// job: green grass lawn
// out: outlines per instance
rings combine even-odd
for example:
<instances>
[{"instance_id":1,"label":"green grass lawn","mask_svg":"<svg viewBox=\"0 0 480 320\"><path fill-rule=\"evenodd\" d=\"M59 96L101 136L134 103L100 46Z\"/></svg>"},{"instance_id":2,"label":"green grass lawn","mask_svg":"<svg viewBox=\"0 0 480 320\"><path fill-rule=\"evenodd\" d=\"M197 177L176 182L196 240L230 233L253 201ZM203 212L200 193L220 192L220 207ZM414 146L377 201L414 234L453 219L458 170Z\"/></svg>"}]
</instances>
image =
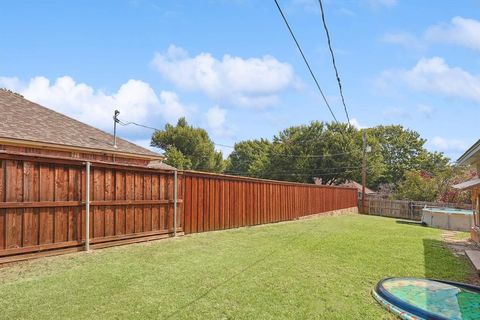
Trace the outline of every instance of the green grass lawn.
<instances>
[{"instance_id":1,"label":"green grass lawn","mask_svg":"<svg viewBox=\"0 0 480 320\"><path fill-rule=\"evenodd\" d=\"M225 231L192 235L180 238L114 248L42 259L0 267L0 318L9 319L277 319L391 319L390 315L377 305L369 293L377 281L386 276L430 277L463 281L469 275L470 268L466 261L453 256L440 240L441 231L411 224L401 223L394 219L355 215L326 217Z\"/></svg>"}]
</instances>

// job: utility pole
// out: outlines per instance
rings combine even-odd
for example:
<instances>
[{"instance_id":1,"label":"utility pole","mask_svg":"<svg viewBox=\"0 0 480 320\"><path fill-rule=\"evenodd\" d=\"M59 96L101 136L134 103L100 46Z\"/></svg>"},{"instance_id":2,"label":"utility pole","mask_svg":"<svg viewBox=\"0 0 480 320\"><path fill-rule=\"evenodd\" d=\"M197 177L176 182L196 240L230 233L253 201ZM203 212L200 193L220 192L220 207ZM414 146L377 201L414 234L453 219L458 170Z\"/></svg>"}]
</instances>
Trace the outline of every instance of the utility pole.
<instances>
[{"instance_id":1,"label":"utility pole","mask_svg":"<svg viewBox=\"0 0 480 320\"><path fill-rule=\"evenodd\" d=\"M120 115L120 111L116 110L115 109L113 118L114 122L114 142L113 147L116 148L117 148L116 139L117 141L116 136L116 126L119 121L118 118L119 113Z\"/></svg>"},{"instance_id":2,"label":"utility pole","mask_svg":"<svg viewBox=\"0 0 480 320\"><path fill-rule=\"evenodd\" d=\"M362 134L363 146L363 150L362 169L362 213L365 213L365 198L366 178L366 155L367 151L366 134L366 130L364 129Z\"/></svg>"}]
</instances>

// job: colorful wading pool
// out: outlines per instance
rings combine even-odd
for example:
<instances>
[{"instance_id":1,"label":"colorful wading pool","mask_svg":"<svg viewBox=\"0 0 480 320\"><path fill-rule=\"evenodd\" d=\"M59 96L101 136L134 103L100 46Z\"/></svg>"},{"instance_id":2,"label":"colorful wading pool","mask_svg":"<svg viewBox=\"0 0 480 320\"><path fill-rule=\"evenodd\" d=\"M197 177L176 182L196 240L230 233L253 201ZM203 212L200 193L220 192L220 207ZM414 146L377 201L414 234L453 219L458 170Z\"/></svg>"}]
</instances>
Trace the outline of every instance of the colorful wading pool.
<instances>
[{"instance_id":1,"label":"colorful wading pool","mask_svg":"<svg viewBox=\"0 0 480 320\"><path fill-rule=\"evenodd\" d=\"M422 319L443 320L447 319L460 320L476 320L480 319L480 287L473 286L466 284L445 281L413 278L388 278L382 280L377 284L372 293L374 298L386 309L403 319L413 320L414 319Z\"/></svg>"}]
</instances>

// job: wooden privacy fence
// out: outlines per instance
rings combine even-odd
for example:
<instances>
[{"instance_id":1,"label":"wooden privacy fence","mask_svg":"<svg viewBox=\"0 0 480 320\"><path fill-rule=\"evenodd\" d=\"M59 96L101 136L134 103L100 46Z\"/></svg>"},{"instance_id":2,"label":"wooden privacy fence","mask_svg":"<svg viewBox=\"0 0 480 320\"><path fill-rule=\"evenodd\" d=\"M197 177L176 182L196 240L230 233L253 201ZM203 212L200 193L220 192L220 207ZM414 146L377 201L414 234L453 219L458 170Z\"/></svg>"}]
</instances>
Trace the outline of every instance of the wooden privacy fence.
<instances>
[{"instance_id":1,"label":"wooden privacy fence","mask_svg":"<svg viewBox=\"0 0 480 320\"><path fill-rule=\"evenodd\" d=\"M0 152L0 263L36 256L42 251L46 255L51 254L53 249L65 251L82 250L89 242L93 248L168 237L178 232L192 233L268 223L296 219L303 216L325 212L356 207L357 199L357 189L309 185L186 171L168 171L137 166L91 161L90 180L87 176L87 163L81 160L6 152ZM91 211L87 219L87 202Z\"/></svg>"},{"instance_id":2,"label":"wooden privacy fence","mask_svg":"<svg viewBox=\"0 0 480 320\"><path fill-rule=\"evenodd\" d=\"M184 208L185 214L183 223L185 233L192 233L241 227L290 220L309 215L350 208L357 206L357 189L326 186L322 186L266 180L193 172L185 172L184 177Z\"/></svg>"},{"instance_id":3,"label":"wooden privacy fence","mask_svg":"<svg viewBox=\"0 0 480 320\"><path fill-rule=\"evenodd\" d=\"M10 255L54 249L80 247L86 243L86 166L84 162L75 160L0 153L0 258ZM89 242L94 246L100 247L112 244L134 242L136 238L143 237L150 239L161 238L173 233L174 177L173 172L163 171L143 167L91 162L90 189ZM178 205L177 224L181 232L181 206ZM180 196L182 183L178 183ZM179 197L178 204L183 200Z\"/></svg>"},{"instance_id":4,"label":"wooden privacy fence","mask_svg":"<svg viewBox=\"0 0 480 320\"><path fill-rule=\"evenodd\" d=\"M472 209L472 205L465 204L451 203L428 202L422 201L394 200L382 199L383 198L366 197L365 202L365 212L360 212L365 214L389 217L420 221L422 216L422 209L425 207L445 207L461 209ZM361 211L362 206L360 199L358 205Z\"/></svg>"}]
</instances>

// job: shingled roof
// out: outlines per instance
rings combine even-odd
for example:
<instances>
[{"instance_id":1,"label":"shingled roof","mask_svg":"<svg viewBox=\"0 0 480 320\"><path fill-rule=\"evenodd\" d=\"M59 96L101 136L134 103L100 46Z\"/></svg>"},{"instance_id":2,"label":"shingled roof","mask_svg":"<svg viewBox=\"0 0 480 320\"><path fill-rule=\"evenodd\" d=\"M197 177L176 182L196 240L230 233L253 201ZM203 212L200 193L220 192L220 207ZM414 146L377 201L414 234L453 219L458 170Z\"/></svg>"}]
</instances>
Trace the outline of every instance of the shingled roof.
<instances>
[{"instance_id":1,"label":"shingled roof","mask_svg":"<svg viewBox=\"0 0 480 320\"><path fill-rule=\"evenodd\" d=\"M115 153L130 154L134 156L151 159L164 159L162 155L151 151L122 139L117 137L117 148L113 148L113 136L103 131L62 114L25 99L20 95L0 88L0 139L3 138L57 145L67 147L73 147L85 149Z\"/></svg>"}]
</instances>

